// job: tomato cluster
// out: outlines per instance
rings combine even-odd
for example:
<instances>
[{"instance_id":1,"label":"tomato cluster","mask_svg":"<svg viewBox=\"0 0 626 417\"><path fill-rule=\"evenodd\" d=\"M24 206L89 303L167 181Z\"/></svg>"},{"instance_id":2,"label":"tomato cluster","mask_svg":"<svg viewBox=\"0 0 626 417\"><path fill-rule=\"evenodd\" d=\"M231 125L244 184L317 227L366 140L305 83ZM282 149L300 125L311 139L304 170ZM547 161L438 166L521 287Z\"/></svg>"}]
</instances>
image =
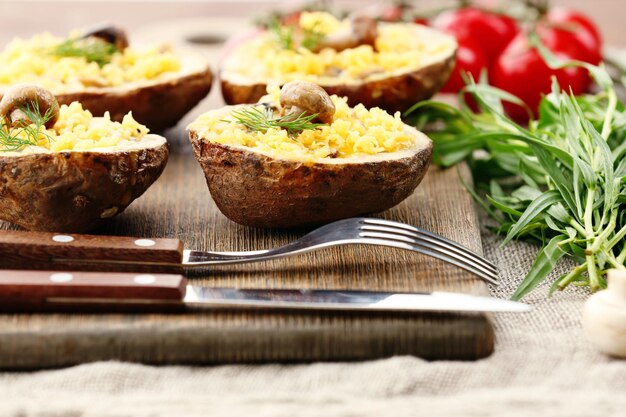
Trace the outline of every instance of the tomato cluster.
<instances>
[{"instance_id":1,"label":"tomato cluster","mask_svg":"<svg viewBox=\"0 0 626 417\"><path fill-rule=\"evenodd\" d=\"M518 21L505 15L472 7L466 7L443 12L429 22L432 26L455 36L459 44L456 67L443 91L448 92L457 92L464 86L463 73L470 73L474 79L478 79L482 70L487 69L490 84L507 91L521 98L532 111L536 112L542 95L550 91L552 76L556 76L561 86L568 88L575 94L582 94L588 89L590 82L589 74L582 68L569 68L558 70L550 69L543 60L537 50L529 45L529 30L522 28ZM579 60L595 64L600 63L602 42L598 29L591 19L583 14L566 8L557 7L547 11L534 26L533 30L544 44L559 58L566 60ZM527 117L527 110L509 103L505 108L513 118L522 119Z\"/></svg>"}]
</instances>

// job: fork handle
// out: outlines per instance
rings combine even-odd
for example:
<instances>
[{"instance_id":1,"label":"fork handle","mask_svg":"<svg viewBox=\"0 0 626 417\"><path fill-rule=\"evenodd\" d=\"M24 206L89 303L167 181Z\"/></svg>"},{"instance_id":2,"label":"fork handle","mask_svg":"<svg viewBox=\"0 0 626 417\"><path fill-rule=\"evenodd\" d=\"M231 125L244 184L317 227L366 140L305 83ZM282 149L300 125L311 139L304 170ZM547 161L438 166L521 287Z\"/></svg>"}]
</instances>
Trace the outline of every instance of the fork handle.
<instances>
[{"instance_id":1,"label":"fork handle","mask_svg":"<svg viewBox=\"0 0 626 417\"><path fill-rule=\"evenodd\" d=\"M180 272L183 254L183 243L177 239L147 239L131 237L107 236L13 231L0 231L0 268L64 270L68 269L88 271L122 271Z\"/></svg>"}]
</instances>

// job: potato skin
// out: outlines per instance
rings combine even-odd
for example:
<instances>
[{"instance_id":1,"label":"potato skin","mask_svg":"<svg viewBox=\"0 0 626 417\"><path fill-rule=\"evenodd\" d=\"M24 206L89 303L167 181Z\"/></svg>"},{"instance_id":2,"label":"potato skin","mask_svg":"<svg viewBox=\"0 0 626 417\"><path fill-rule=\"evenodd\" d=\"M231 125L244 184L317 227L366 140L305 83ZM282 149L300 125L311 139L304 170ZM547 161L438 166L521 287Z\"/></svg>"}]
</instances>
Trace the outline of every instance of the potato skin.
<instances>
[{"instance_id":1,"label":"potato skin","mask_svg":"<svg viewBox=\"0 0 626 417\"><path fill-rule=\"evenodd\" d=\"M443 87L455 66L456 58L456 52L444 60L416 70L381 79L349 85L342 84L334 85L321 85L330 95L344 96L348 98L348 103L352 108L361 102L366 108L379 107L392 114L397 111L404 112L417 102L430 98ZM235 104L256 103L266 92L267 84L256 84L244 85L233 83L222 73L220 78L223 97L227 104Z\"/></svg>"},{"instance_id":2,"label":"potato skin","mask_svg":"<svg viewBox=\"0 0 626 417\"><path fill-rule=\"evenodd\" d=\"M393 207L412 194L425 175L431 160L432 142L409 157L372 162L337 164L305 163L275 159L261 154L200 139L195 131L190 131L190 137L196 157L203 169L211 195L221 212L235 222L249 226L267 228L288 228L314 226L336 220L384 210Z\"/></svg>"},{"instance_id":3,"label":"potato skin","mask_svg":"<svg viewBox=\"0 0 626 417\"><path fill-rule=\"evenodd\" d=\"M113 121L121 121L128 112L132 112L133 117L140 123L157 132L173 126L209 93L212 85L213 76L210 69L206 68L205 70L155 84L127 89L113 88L104 88L99 91L90 90L77 93L56 95L59 104L69 104L75 101L81 102L82 106L92 112L94 116L101 116L108 110Z\"/></svg>"},{"instance_id":4,"label":"potato skin","mask_svg":"<svg viewBox=\"0 0 626 417\"><path fill-rule=\"evenodd\" d=\"M120 213L135 199L144 193L153 182L160 176L167 162L169 152L166 142L155 147L133 150L126 150L107 152L74 152L44 153L19 156L3 156L0 152L0 219L17 224L29 230L57 232L84 232L96 228L107 218Z\"/></svg>"}]
</instances>

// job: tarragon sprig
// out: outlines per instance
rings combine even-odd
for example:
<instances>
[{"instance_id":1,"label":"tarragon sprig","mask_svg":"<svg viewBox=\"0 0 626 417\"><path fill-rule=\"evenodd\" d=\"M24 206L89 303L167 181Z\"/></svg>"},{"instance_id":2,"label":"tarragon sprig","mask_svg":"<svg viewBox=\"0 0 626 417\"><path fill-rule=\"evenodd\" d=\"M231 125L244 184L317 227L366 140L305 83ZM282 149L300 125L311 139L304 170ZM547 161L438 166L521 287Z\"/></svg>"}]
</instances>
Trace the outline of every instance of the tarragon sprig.
<instances>
[{"instance_id":1,"label":"tarragon sprig","mask_svg":"<svg viewBox=\"0 0 626 417\"><path fill-rule=\"evenodd\" d=\"M504 244L513 239L523 238L539 243L541 248L531 268L512 297L521 299L548 277L561 257L567 256L577 262L577 266L554 281L550 290L563 289L571 284L585 286L594 291L606 287L606 271L611 268L624 269L626 257L626 106L617 97L613 83L605 69L580 62L561 63L535 39L535 44L550 67L578 66L588 69L602 91L594 95L572 96L554 80L551 93L541 100L538 118L525 127L505 116L502 102L507 101L522 104L519 99L484 83L476 84L472 81L460 94L460 100L467 92L474 97L480 111L474 114L467 106L458 109L449 105L432 101L419 103L406 113L407 118L422 130L437 121L439 127L429 133L435 143L434 161L444 167L465 160L473 170L475 183L485 197L474 194L498 225L496 230L505 235Z\"/></svg>"}]
</instances>

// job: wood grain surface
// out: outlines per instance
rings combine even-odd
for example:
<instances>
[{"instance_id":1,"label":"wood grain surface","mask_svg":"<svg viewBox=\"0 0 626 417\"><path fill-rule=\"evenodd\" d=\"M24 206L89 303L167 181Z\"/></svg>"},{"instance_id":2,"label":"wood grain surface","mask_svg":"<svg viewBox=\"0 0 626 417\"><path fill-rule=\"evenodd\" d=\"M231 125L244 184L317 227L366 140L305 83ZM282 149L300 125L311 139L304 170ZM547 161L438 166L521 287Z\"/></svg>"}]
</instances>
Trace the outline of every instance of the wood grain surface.
<instances>
[{"instance_id":1,"label":"wood grain surface","mask_svg":"<svg viewBox=\"0 0 626 417\"><path fill-rule=\"evenodd\" d=\"M415 355L430 359L476 359L490 354L493 349L493 331L488 317L477 314L414 314L207 312L196 311L183 314L0 314L0 367L15 369L64 366L89 361L111 359L152 363L208 363L286 361L355 360L397 355ZM377 247L354 246L331 248L294 258L192 271L189 276L194 282L207 285L261 288L308 288L413 291L440 289L486 294L486 286L470 274L436 260L409 252ZM231 222L220 213L210 198L201 170L190 154L174 154L161 179L128 209L98 232L104 234L180 238L188 247L203 250L251 250L276 246L301 236L305 231L284 232L246 228ZM460 184L456 170L441 171L432 169L414 195L395 208L381 214L383 218L407 222L439 233L480 252L481 246L477 222L471 199Z\"/></svg>"},{"instance_id":2,"label":"wood grain surface","mask_svg":"<svg viewBox=\"0 0 626 417\"><path fill-rule=\"evenodd\" d=\"M207 312L193 311L182 314L0 314L0 369L21 369L65 366L83 362L112 359L156 364L179 363L285 362L335 360L359 360L398 355L414 355L429 359L476 359L490 355L494 346L494 333L489 317L481 314L411 314L319 313L236 311ZM197 284L227 287L350 289L397 291L447 290L487 295L486 285L470 274L436 260L410 252L378 247L353 246L331 248L293 258L243 265L218 267L189 271L188 278ZM216 85L211 94L175 128L166 132L173 151L163 176L123 213L112 220L95 234L181 239L187 249L226 251L257 250L284 244L303 235L305 230L282 231L247 228L231 222L220 213L211 199L201 170L191 153L184 126L202 111L223 105ZM428 229L458 242L478 252L482 251L477 219L472 200L458 177L471 182L468 169L461 167L444 171L431 169L424 181L409 199L378 217L405 222ZM176 32L195 27L180 21L135 30L135 38L176 40ZM203 48L207 58L217 60L219 46L210 45ZM216 27L233 31L240 27L229 21L220 23L214 20ZM9 224L0 224L0 230L17 229Z\"/></svg>"}]
</instances>

